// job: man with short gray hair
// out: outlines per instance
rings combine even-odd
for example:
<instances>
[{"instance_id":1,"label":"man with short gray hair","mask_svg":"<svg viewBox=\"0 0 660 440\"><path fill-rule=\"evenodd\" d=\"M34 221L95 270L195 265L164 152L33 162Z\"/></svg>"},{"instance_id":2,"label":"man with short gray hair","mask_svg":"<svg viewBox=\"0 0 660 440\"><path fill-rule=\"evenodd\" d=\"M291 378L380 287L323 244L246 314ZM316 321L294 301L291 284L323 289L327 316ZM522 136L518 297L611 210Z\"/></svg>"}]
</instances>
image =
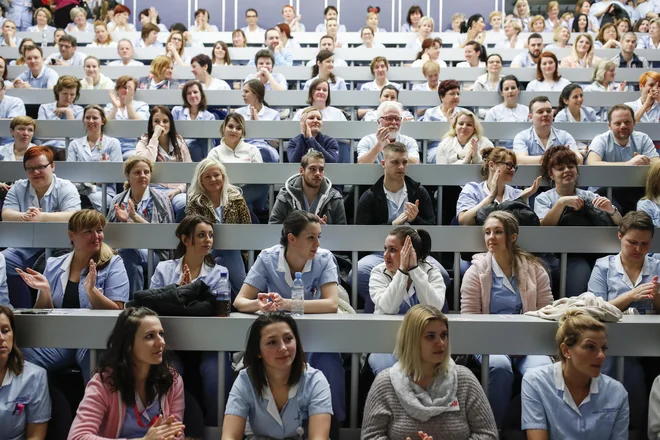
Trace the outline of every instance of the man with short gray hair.
<instances>
[{"instance_id":1,"label":"man with short gray hair","mask_svg":"<svg viewBox=\"0 0 660 440\"><path fill-rule=\"evenodd\" d=\"M419 163L419 147L416 140L411 137L400 134L400 130L403 112L403 108L401 104L395 101L385 101L380 104L377 110L378 131L374 134L368 135L362 138L357 145L358 163L380 163L383 159L383 149L389 144L393 142L399 142L405 145L408 151L409 157L409 162L415 164Z\"/></svg>"}]
</instances>

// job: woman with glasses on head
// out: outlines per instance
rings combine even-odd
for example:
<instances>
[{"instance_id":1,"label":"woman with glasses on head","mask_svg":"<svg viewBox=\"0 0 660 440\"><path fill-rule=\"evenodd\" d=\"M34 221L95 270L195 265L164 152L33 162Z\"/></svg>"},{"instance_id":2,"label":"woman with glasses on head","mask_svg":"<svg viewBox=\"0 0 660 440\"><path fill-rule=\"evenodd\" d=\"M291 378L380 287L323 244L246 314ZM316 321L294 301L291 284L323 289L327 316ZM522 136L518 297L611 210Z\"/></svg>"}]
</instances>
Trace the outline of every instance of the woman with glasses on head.
<instances>
[{"instance_id":1,"label":"woman with glasses on head","mask_svg":"<svg viewBox=\"0 0 660 440\"><path fill-rule=\"evenodd\" d=\"M29 268L24 272L17 268L17 272L28 286L39 292L34 307L40 309L66 308L75 309L122 310L129 297L129 287L127 275L120 256L104 242L105 216L96 210L86 209L74 213L68 221L68 235L73 247L73 251L61 256L48 258L43 274ZM56 371L77 363L82 370L86 383L90 377L88 349L35 348L23 351L27 359L51 371Z\"/></svg>"},{"instance_id":2,"label":"woman with glasses on head","mask_svg":"<svg viewBox=\"0 0 660 440\"><path fill-rule=\"evenodd\" d=\"M10 439L19 439L42 440L46 438L48 423L51 418L51 401L49 393L48 379L46 371L42 368L30 362L26 361L17 344L16 322L14 313L9 306L0 304L0 384L0 405L2 409L0 413L0 422L3 438Z\"/></svg>"},{"instance_id":3,"label":"woman with glasses on head","mask_svg":"<svg viewBox=\"0 0 660 440\"><path fill-rule=\"evenodd\" d=\"M328 50L320 50L316 57L316 63L312 68L312 78L304 83L303 90L308 90L313 82L318 79L322 79L330 86L330 90L334 91L341 90L347 90L346 84L343 78L335 76L333 72L334 68L334 53Z\"/></svg>"},{"instance_id":4,"label":"woman with glasses on head","mask_svg":"<svg viewBox=\"0 0 660 440\"><path fill-rule=\"evenodd\" d=\"M150 187L153 170L153 163L148 159L142 156L133 156L125 161L123 169L126 180L123 185L124 190L113 198L107 217L107 222L149 224L175 223L175 219L171 201L165 192L155 187ZM126 248L117 250L125 266L129 281L131 294L145 288L144 274L147 269L148 257L147 249L133 249ZM152 250L154 264L169 258L169 250Z\"/></svg>"},{"instance_id":5,"label":"woman with glasses on head","mask_svg":"<svg viewBox=\"0 0 660 440\"><path fill-rule=\"evenodd\" d=\"M416 432L422 440L439 439L473 439L494 440L498 438L497 428L483 390L472 372L464 366L456 365L450 355L449 320L436 306L416 304L407 312L399 329L394 350L398 362L378 374L372 385L366 400L362 428L363 440L411 438Z\"/></svg>"},{"instance_id":6,"label":"woman with glasses on head","mask_svg":"<svg viewBox=\"0 0 660 440\"><path fill-rule=\"evenodd\" d=\"M477 213L484 207L496 201L500 203L521 198L526 200L537 192L541 177L536 178L532 185L523 191L509 185L518 168L516 156L514 151L501 147L486 148L481 151L482 165L481 174L485 179L482 183L473 182L467 183L463 188L458 198L456 212L459 225L475 225Z\"/></svg>"},{"instance_id":7,"label":"woman with glasses on head","mask_svg":"<svg viewBox=\"0 0 660 440\"><path fill-rule=\"evenodd\" d=\"M541 260L519 247L517 240L519 236L519 224L513 214L505 211L493 211L488 216L483 226L484 241L488 252L473 255L472 264L465 274L461 288L461 314L501 314L514 315L537 310L552 303L553 299L550 287L550 278ZM502 427L511 400L513 381L512 368L523 374L533 368L552 364L551 357L537 355L511 357L505 354L491 354L489 361L489 386L488 395L498 428ZM482 357L478 354L475 359L480 363Z\"/></svg>"},{"instance_id":8,"label":"woman with glasses on head","mask_svg":"<svg viewBox=\"0 0 660 440\"><path fill-rule=\"evenodd\" d=\"M172 110L172 116L174 120L212 121L216 119L214 114L207 111L207 99L202 85L199 81L193 80L185 83L182 89L182 94L183 106L175 106ZM198 139L186 139L192 162L199 162L207 155L208 149L208 140L204 138Z\"/></svg>"},{"instance_id":9,"label":"woman with glasses on head","mask_svg":"<svg viewBox=\"0 0 660 440\"><path fill-rule=\"evenodd\" d=\"M155 312L145 307L130 307L120 314L108 339L107 348L101 357L96 373L85 389L85 395L79 407L69 434L69 440L80 440L92 438L124 438L169 439L183 438L184 428L183 422L185 397L183 381L170 362L162 323Z\"/></svg>"}]
</instances>

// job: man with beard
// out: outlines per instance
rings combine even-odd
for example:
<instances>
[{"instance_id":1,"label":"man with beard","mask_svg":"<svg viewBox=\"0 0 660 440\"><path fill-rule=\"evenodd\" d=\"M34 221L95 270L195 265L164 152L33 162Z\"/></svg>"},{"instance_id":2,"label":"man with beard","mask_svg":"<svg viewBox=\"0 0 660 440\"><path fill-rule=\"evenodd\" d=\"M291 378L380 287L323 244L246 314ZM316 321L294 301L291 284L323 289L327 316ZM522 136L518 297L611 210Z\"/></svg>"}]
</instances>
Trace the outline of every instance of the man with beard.
<instances>
[{"instance_id":1,"label":"man with beard","mask_svg":"<svg viewBox=\"0 0 660 440\"><path fill-rule=\"evenodd\" d=\"M383 150L388 145L395 142L403 144L408 151L407 163L419 164L419 148L416 140L408 136L400 134L400 129L402 120L403 108L401 104L395 101L386 101L381 103L377 110L377 117L379 128L377 133L365 136L359 142L357 146L358 163L378 163L384 160Z\"/></svg>"},{"instance_id":2,"label":"man with beard","mask_svg":"<svg viewBox=\"0 0 660 440\"><path fill-rule=\"evenodd\" d=\"M311 150L302 157L299 173L290 177L278 194L269 220L269 224L282 224L289 214L295 210L303 210L318 216L322 224L346 224L346 219L342 195L332 187L332 182L324 175L325 159L321 151Z\"/></svg>"},{"instance_id":3,"label":"man with beard","mask_svg":"<svg viewBox=\"0 0 660 440\"><path fill-rule=\"evenodd\" d=\"M568 132L558 129L552 128L553 116L553 109L550 100L545 96L539 96L532 99L529 104L530 118L532 121L532 127L517 134L514 139L513 146L513 151L516 153L518 164L540 164L542 156L549 147L562 145L569 147L575 154L579 163L583 163L583 158L579 151L575 140Z\"/></svg>"},{"instance_id":4,"label":"man with beard","mask_svg":"<svg viewBox=\"0 0 660 440\"><path fill-rule=\"evenodd\" d=\"M608 131L595 137L591 143L587 160L587 165L649 165L656 162L660 159L651 139L647 134L634 130L635 124L635 118L632 108L624 104L616 104L608 111Z\"/></svg>"},{"instance_id":5,"label":"man with beard","mask_svg":"<svg viewBox=\"0 0 660 440\"><path fill-rule=\"evenodd\" d=\"M526 67L536 67L543 49L543 37L537 33L532 33L528 38L528 49L520 53L514 57L511 63L511 68Z\"/></svg>"},{"instance_id":6,"label":"man with beard","mask_svg":"<svg viewBox=\"0 0 660 440\"><path fill-rule=\"evenodd\" d=\"M632 108L624 104L616 104L608 111L608 131L595 137L590 145L587 160L587 165L616 165L621 166L650 165L660 160L659 156L651 139L647 134L634 130L635 122L635 116ZM636 210L637 202L644 194L644 188L612 188L612 201L619 207L622 216L631 211ZM607 188L599 188L597 193L604 196L607 192Z\"/></svg>"}]
</instances>

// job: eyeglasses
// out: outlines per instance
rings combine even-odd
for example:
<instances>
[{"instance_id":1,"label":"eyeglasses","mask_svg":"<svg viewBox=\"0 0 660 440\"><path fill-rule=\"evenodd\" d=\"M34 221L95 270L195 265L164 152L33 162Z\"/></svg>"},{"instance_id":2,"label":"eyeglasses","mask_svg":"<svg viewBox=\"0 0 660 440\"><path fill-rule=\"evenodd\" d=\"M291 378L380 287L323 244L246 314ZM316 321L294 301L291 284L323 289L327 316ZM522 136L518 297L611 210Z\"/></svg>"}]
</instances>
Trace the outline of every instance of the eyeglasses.
<instances>
[{"instance_id":1,"label":"eyeglasses","mask_svg":"<svg viewBox=\"0 0 660 440\"><path fill-rule=\"evenodd\" d=\"M383 116L380 118L384 120L387 122L395 122L399 123L403 120L402 119L401 117L393 116Z\"/></svg>"},{"instance_id":2,"label":"eyeglasses","mask_svg":"<svg viewBox=\"0 0 660 440\"><path fill-rule=\"evenodd\" d=\"M256 15L246 15L246 18L258 18L258 16Z\"/></svg>"},{"instance_id":3,"label":"eyeglasses","mask_svg":"<svg viewBox=\"0 0 660 440\"><path fill-rule=\"evenodd\" d=\"M508 171L509 170L517 171L519 166L511 162L503 162L499 161L501 162L494 162L497 164L504 164Z\"/></svg>"},{"instance_id":4,"label":"eyeglasses","mask_svg":"<svg viewBox=\"0 0 660 440\"><path fill-rule=\"evenodd\" d=\"M25 169L27 173L32 173L44 171L47 168L53 164L53 162L49 162L48 164L34 167L25 167Z\"/></svg>"}]
</instances>

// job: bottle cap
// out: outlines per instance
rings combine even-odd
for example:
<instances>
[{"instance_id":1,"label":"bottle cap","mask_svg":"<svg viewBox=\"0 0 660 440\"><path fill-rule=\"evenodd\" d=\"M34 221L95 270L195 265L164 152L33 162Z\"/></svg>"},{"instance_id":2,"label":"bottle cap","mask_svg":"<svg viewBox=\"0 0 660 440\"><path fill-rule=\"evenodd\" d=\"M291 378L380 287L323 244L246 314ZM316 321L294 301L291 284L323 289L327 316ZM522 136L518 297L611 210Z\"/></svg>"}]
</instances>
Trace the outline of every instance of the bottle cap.
<instances>
[{"instance_id":1,"label":"bottle cap","mask_svg":"<svg viewBox=\"0 0 660 440\"><path fill-rule=\"evenodd\" d=\"M296 278L301 278L302 274L301 272L296 272L295 275Z\"/></svg>"}]
</instances>

